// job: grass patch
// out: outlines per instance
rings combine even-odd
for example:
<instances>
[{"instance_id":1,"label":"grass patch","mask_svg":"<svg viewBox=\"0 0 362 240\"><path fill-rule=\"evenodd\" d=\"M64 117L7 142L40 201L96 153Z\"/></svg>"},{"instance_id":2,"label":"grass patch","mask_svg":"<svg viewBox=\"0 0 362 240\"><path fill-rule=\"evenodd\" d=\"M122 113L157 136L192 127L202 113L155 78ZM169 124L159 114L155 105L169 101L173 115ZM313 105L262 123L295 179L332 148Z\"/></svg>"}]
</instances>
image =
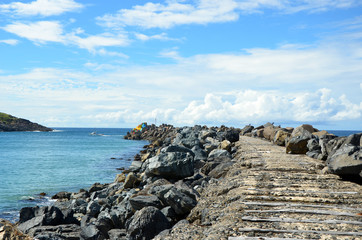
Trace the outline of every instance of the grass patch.
<instances>
[{"instance_id":1,"label":"grass patch","mask_svg":"<svg viewBox=\"0 0 362 240\"><path fill-rule=\"evenodd\" d=\"M8 114L0 112L0 122L10 123L11 122L16 119L16 118Z\"/></svg>"}]
</instances>

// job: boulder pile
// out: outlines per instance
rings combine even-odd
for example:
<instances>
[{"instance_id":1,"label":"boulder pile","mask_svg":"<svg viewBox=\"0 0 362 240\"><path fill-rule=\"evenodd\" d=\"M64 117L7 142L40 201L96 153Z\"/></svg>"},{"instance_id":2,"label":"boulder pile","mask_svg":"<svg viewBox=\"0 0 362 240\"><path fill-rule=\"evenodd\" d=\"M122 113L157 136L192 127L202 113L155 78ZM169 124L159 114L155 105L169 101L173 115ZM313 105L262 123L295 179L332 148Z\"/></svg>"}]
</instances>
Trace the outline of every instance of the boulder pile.
<instances>
[{"instance_id":1,"label":"boulder pile","mask_svg":"<svg viewBox=\"0 0 362 240\"><path fill-rule=\"evenodd\" d=\"M146 139L151 142L136 156L129 169L117 175L114 182L105 184L95 183L87 190L83 189L76 193L64 192L58 193L52 197L57 200L53 206L38 207L28 207L21 209L18 227L22 232L36 239L82 239L86 240L95 239L152 239L157 235L165 233L177 223L185 219L198 202L200 188L204 188L212 179L224 176L234 163L233 156L236 152L235 142L239 140L240 129L230 128L222 126L209 128L200 126L177 128L170 125L162 125L158 127L152 125L136 134L129 134L124 138L131 139Z\"/></svg>"},{"instance_id":2,"label":"boulder pile","mask_svg":"<svg viewBox=\"0 0 362 240\"><path fill-rule=\"evenodd\" d=\"M319 131L310 125L302 125L296 128L282 128L270 123L258 127L246 126L242 129L222 127L212 127L200 126L176 128L170 125L146 126L142 130L126 134L125 139L142 139L150 141L136 157L129 168L116 176L114 182L105 184L95 183L88 190L82 189L78 192L60 192L53 196L56 201L53 206L35 207L28 207L21 209L17 228L31 237L38 239L82 239L86 240L95 239L99 240L106 239L161 239L168 234L170 230L185 223L187 217L200 200L200 195L206 187L226 175L236 162L237 143L240 135L262 138L284 147L289 154L306 154L311 157L326 161L329 172L345 176L351 176L360 177L362 169L361 147L362 143L362 133L352 135L348 137L337 137L324 131Z\"/></svg>"},{"instance_id":3,"label":"boulder pile","mask_svg":"<svg viewBox=\"0 0 362 240\"><path fill-rule=\"evenodd\" d=\"M326 161L330 173L340 175L341 177L354 179L358 181L362 178L362 133L354 134L347 137L338 137L325 131L326 130L320 131L307 123L295 128L282 128L279 126L275 126L270 123L258 127L254 127L250 125L245 126L241 131L241 134L246 136L263 138L280 146L286 146L286 153L293 154L305 154L313 158Z\"/></svg>"}]
</instances>

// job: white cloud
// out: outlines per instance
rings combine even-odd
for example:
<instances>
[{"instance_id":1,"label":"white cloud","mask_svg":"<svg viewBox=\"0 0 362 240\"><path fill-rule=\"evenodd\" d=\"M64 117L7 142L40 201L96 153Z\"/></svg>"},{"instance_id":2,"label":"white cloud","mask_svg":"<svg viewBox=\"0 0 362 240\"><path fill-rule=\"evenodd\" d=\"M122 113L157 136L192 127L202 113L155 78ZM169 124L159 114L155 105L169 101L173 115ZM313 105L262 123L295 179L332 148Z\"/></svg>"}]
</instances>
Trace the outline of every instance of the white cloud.
<instances>
[{"instance_id":1,"label":"white cloud","mask_svg":"<svg viewBox=\"0 0 362 240\"><path fill-rule=\"evenodd\" d=\"M53 21L40 21L32 23L25 23L17 22L7 25L2 28L6 31L27 39L36 43L57 42L64 42L63 30L62 26L59 22Z\"/></svg>"},{"instance_id":2,"label":"white cloud","mask_svg":"<svg viewBox=\"0 0 362 240\"><path fill-rule=\"evenodd\" d=\"M236 91L222 94L212 93L207 93L202 102L192 101L183 109L166 108L164 109L159 108L149 111L145 111L132 108L120 111L107 112L94 115L85 116L88 119L95 119L99 122L110 122L115 123L119 122L132 123L136 123L142 121L147 121L152 123L156 120L159 124L163 122L177 125L214 124L240 125L250 123L256 124L271 121L278 123L310 123L342 121L361 119L362 115L362 101L358 104L352 103L343 95L336 99L330 96L331 92L329 89L321 89L314 93L302 92L290 92L286 93L278 91L260 91L250 90Z\"/></svg>"},{"instance_id":3,"label":"white cloud","mask_svg":"<svg viewBox=\"0 0 362 240\"><path fill-rule=\"evenodd\" d=\"M358 0L296 0L298 1L285 0L196 0L191 1L177 0L167 1L165 4L149 2L143 5L137 5L130 9L121 9L115 14L108 14L97 18L100 24L109 27L121 28L125 26L139 26L145 28L170 28L178 25L187 24L203 24L234 21L238 19L240 14L250 14L262 11L266 9L272 9L282 13L293 13L303 11L314 12L325 11L337 8L348 8L360 4Z\"/></svg>"},{"instance_id":4,"label":"white cloud","mask_svg":"<svg viewBox=\"0 0 362 240\"><path fill-rule=\"evenodd\" d=\"M9 45L13 45L13 46L18 44L20 42L18 40L14 39L6 39L4 40L0 40L0 43L4 43Z\"/></svg>"},{"instance_id":5,"label":"white cloud","mask_svg":"<svg viewBox=\"0 0 362 240\"><path fill-rule=\"evenodd\" d=\"M94 51L94 49L101 47L121 46L125 46L129 44L129 40L128 40L127 36L123 35L124 34L115 35L107 33L104 34L87 36L88 37L80 37L74 34L67 35L67 40L81 48L86 49L89 51ZM103 51L101 51L101 53L106 53Z\"/></svg>"},{"instance_id":6,"label":"white cloud","mask_svg":"<svg viewBox=\"0 0 362 240\"><path fill-rule=\"evenodd\" d=\"M1 28L6 31L27 39L37 44L45 44L49 42L55 42L64 44L69 45L75 45L81 48L86 49L91 52L95 53L99 53L102 55L116 55L121 56L121 54L115 54L115 52L108 52L98 48L102 47L125 46L129 44L128 38L125 34L121 34L116 35L108 33L101 34L97 35L92 35L81 37L80 34L84 35L84 30L79 28L73 32L69 34L65 33L62 24L56 21L39 21L30 23L16 22Z\"/></svg>"},{"instance_id":7,"label":"white cloud","mask_svg":"<svg viewBox=\"0 0 362 240\"><path fill-rule=\"evenodd\" d=\"M73 0L37 0L29 3L13 2L9 4L0 4L0 11L7 13L15 14L19 16L37 16L35 15L46 16L59 15L63 13L68 12L80 10L83 6L82 4L78 3Z\"/></svg>"},{"instance_id":8,"label":"white cloud","mask_svg":"<svg viewBox=\"0 0 362 240\"><path fill-rule=\"evenodd\" d=\"M150 36L140 33L135 33L135 37L140 40L144 41L155 40L163 40L165 41L176 40L178 39L169 38L166 33L163 33L155 35Z\"/></svg>"}]
</instances>

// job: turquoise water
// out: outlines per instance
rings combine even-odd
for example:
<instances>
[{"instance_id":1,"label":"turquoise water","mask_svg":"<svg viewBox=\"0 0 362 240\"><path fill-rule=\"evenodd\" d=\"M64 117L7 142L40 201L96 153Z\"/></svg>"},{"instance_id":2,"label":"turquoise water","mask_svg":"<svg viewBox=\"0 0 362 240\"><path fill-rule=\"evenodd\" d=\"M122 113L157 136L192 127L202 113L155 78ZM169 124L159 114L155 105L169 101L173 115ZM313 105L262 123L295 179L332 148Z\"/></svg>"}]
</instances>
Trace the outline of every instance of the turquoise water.
<instances>
[{"instance_id":1,"label":"turquoise water","mask_svg":"<svg viewBox=\"0 0 362 240\"><path fill-rule=\"evenodd\" d=\"M77 191L81 188L88 188L95 182L105 183L113 181L116 174L121 172L115 168L128 167L131 163L134 155L138 153L147 142L124 140L123 136L131 129L102 129L70 128L58 128L53 132L0 132L0 211L0 217L13 221L17 219L17 212L20 208L37 204L49 204L48 197L41 198L39 194L44 192L49 196L60 191ZM95 131L100 135L90 135Z\"/></svg>"}]
</instances>

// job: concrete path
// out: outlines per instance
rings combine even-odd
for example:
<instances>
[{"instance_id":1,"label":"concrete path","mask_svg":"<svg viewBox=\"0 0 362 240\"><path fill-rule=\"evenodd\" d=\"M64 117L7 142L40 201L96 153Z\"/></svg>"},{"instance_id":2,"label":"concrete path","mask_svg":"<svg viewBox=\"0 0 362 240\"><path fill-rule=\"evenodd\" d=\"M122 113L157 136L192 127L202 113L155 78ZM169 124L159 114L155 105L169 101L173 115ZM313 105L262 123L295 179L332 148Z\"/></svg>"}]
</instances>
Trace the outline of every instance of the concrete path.
<instances>
[{"instance_id":1,"label":"concrete path","mask_svg":"<svg viewBox=\"0 0 362 240\"><path fill-rule=\"evenodd\" d=\"M183 223L175 227L166 239L259 239L350 239L362 239L362 186L351 182L341 181L338 176L329 174L322 174L322 170L325 166L324 162L301 155L290 155L285 153L285 148L274 145L264 140L242 136L237 144L238 150L233 167L229 171L226 177L218 180L211 180L210 185L201 192L201 196L197 206L188 217L191 224Z\"/></svg>"}]
</instances>

